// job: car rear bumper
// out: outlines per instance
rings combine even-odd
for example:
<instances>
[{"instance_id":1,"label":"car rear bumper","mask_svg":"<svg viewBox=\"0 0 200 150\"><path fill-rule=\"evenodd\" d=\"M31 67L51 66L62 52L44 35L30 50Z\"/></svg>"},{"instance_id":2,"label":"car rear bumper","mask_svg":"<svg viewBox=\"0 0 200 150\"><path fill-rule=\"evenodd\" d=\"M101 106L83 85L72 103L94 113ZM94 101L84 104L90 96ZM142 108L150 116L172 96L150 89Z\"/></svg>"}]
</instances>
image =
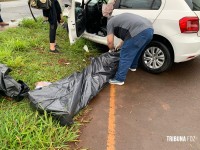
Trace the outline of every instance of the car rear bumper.
<instances>
[{"instance_id":1,"label":"car rear bumper","mask_svg":"<svg viewBox=\"0 0 200 150\"><path fill-rule=\"evenodd\" d=\"M199 37L195 34L179 34L174 36L169 40L174 42L171 44L173 45L174 53L174 62L182 62L190 60L195 58L200 55L200 37Z\"/></svg>"}]
</instances>

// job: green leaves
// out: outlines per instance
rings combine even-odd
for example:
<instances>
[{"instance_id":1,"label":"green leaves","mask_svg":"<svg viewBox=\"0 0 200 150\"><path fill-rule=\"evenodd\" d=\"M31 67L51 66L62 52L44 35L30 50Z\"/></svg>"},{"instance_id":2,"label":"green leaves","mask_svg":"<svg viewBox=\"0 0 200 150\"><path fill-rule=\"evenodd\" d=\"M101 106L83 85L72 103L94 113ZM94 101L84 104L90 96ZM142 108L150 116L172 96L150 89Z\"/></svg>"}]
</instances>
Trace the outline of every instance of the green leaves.
<instances>
[{"instance_id":1,"label":"green leaves","mask_svg":"<svg viewBox=\"0 0 200 150\"><path fill-rule=\"evenodd\" d=\"M0 32L0 62L12 68L13 71L9 74L16 80L23 80L33 90L36 82L45 81L53 82L70 75L76 71L80 71L89 64L90 58L99 54L99 53L93 43L84 39L80 39L77 43L70 47L67 31L60 26L57 28L57 43L60 48L61 54L56 55L49 53L49 24L42 24L42 17L37 23L30 19L23 20L19 27L15 28L11 28ZM32 110L27 100L23 100L22 102L18 103L6 100L0 97L0 145L1 149L68 149L68 143L71 142L76 141L79 134L80 123L76 122L72 127L62 127L50 116L44 115L40 115L35 111ZM84 44L88 45L90 52L88 53L83 50Z\"/></svg>"},{"instance_id":2,"label":"green leaves","mask_svg":"<svg viewBox=\"0 0 200 150\"><path fill-rule=\"evenodd\" d=\"M78 136L78 129L79 125L75 124L74 126L70 127L62 127L54 120L53 120L51 116L47 116L47 114L45 111L45 115L40 115L37 111L35 112L30 109L28 102L24 102L16 103L12 102L2 101L1 104L0 119L1 117L0 126L0 144L2 149L42 149L53 148L51 149L58 148L68 148L68 142L73 142Z\"/></svg>"}]
</instances>

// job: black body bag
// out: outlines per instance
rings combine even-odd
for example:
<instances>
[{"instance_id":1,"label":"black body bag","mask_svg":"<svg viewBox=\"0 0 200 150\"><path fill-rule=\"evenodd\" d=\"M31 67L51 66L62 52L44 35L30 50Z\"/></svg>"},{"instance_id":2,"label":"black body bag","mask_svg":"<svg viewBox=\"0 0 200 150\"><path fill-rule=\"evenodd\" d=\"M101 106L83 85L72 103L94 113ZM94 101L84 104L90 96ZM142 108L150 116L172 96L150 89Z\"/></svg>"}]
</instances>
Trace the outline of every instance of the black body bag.
<instances>
[{"instance_id":1,"label":"black body bag","mask_svg":"<svg viewBox=\"0 0 200 150\"><path fill-rule=\"evenodd\" d=\"M7 96L14 99L18 101L22 100L25 96L27 96L29 89L29 88L23 81L19 80L20 81L15 81L12 77L8 75L11 70L11 69L6 66L7 65L1 64L0 65L0 96Z\"/></svg>"},{"instance_id":2,"label":"black body bag","mask_svg":"<svg viewBox=\"0 0 200 150\"><path fill-rule=\"evenodd\" d=\"M29 98L32 104L35 108L41 112L45 111L51 114L55 118L59 120L61 125L71 125L73 122L73 117L83 108L88 104L93 97L97 95L102 88L108 83L109 79L115 75L118 66L119 58L119 53L113 52L111 53L107 52L98 57L92 59L91 64L87 67L81 72L76 72L70 76L59 81L55 82L48 86L44 87L41 89L34 90L29 92Z\"/></svg>"}]
</instances>

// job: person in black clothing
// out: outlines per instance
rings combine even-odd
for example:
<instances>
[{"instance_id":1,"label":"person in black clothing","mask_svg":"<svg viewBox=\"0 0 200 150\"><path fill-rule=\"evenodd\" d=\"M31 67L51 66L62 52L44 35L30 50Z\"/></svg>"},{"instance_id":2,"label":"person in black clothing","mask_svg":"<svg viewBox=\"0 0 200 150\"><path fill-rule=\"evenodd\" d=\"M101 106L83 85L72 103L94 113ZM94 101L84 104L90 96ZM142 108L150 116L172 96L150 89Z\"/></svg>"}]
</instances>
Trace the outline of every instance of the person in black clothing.
<instances>
[{"instance_id":1,"label":"person in black clothing","mask_svg":"<svg viewBox=\"0 0 200 150\"><path fill-rule=\"evenodd\" d=\"M5 26L9 25L9 23L5 23L2 18L1 15L1 4L0 7L0 26Z\"/></svg>"},{"instance_id":2,"label":"person in black clothing","mask_svg":"<svg viewBox=\"0 0 200 150\"><path fill-rule=\"evenodd\" d=\"M52 2L52 6L51 8L47 10L43 10L43 16L48 18L48 21L50 25L49 37L50 41L50 50L48 51L55 53L59 53L59 52L56 48L56 32L58 24L59 22L60 24L61 16L62 12L61 7L58 1L57 0L53 0Z\"/></svg>"},{"instance_id":3,"label":"person in black clothing","mask_svg":"<svg viewBox=\"0 0 200 150\"><path fill-rule=\"evenodd\" d=\"M6 23L5 23L1 17L1 14L0 16L0 26L6 26L10 24Z\"/></svg>"}]
</instances>

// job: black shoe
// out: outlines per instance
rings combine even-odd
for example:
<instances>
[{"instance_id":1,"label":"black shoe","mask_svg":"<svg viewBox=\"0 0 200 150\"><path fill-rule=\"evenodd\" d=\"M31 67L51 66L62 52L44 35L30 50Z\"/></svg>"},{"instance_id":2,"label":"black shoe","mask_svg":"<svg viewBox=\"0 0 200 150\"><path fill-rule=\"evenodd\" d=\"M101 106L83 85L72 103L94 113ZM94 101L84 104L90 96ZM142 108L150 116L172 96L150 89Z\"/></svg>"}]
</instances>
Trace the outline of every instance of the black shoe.
<instances>
[{"instance_id":1,"label":"black shoe","mask_svg":"<svg viewBox=\"0 0 200 150\"><path fill-rule=\"evenodd\" d=\"M49 50L49 52L54 53L61 53L56 49L54 50Z\"/></svg>"},{"instance_id":2,"label":"black shoe","mask_svg":"<svg viewBox=\"0 0 200 150\"><path fill-rule=\"evenodd\" d=\"M0 22L0 26L4 27L2 26L8 26L9 24L10 23Z\"/></svg>"}]
</instances>

